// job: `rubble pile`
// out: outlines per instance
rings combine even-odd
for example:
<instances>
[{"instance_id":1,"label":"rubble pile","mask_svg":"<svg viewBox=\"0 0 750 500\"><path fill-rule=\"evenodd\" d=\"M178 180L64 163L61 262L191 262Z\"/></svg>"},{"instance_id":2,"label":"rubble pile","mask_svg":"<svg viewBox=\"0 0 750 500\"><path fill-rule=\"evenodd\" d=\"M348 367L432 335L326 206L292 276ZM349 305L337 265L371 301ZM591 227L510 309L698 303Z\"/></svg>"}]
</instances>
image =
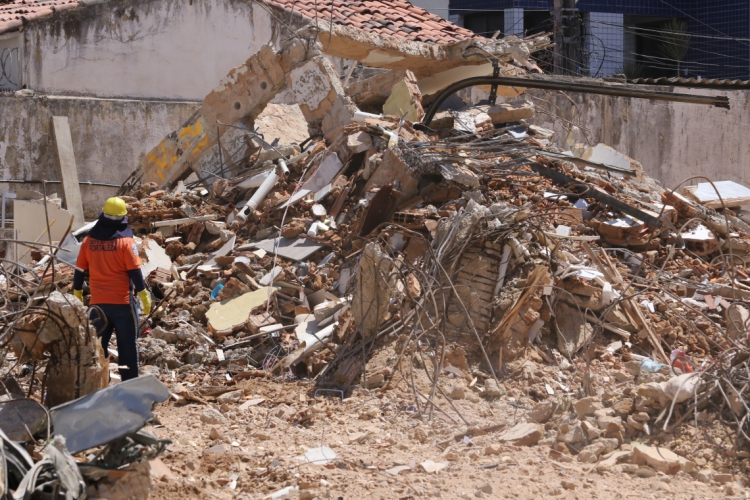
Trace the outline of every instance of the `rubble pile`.
<instances>
[{"instance_id":1,"label":"rubble pile","mask_svg":"<svg viewBox=\"0 0 750 500\"><path fill-rule=\"evenodd\" d=\"M527 411L525 419L500 439L520 445L544 444L555 460L596 463L599 471L616 466L640 476L682 471L698 478L744 471L745 414L747 309L743 301L749 290L744 269L749 226L729 208L715 212L678 193L660 188L632 159L618 166L586 160L587 147L579 157L567 156L550 145L548 131L520 123L493 122L482 108L473 114L475 133L449 127L432 129L390 116L363 115L358 123L344 127L330 144L316 140L292 155L252 162L239 177L215 183L196 214L224 202L215 221L181 223L170 235L148 234L143 237L162 245L171 265L150 273L154 294L165 299L149 320L141 339L145 369L172 383L179 403L202 402L248 378L314 380L317 394L348 396L354 388L389 390L408 384L416 414L428 419L438 411L455 422L471 423L451 402L464 399L511 397ZM169 193L142 185L129 205L134 214L160 200L160 218L171 217L167 208L198 200L201 190ZM718 417L731 439L709 461L689 445L696 435L691 420L715 422ZM423 368L431 381L424 391L409 381L414 368ZM244 400L243 391L229 391L215 398L221 404ZM375 359L380 351L391 353L387 359Z\"/></svg>"},{"instance_id":2,"label":"rubble pile","mask_svg":"<svg viewBox=\"0 0 750 500\"><path fill-rule=\"evenodd\" d=\"M729 484L725 492L748 485L748 351L750 229L733 201L727 206L716 187L719 201L704 202L705 182L678 192L661 188L636 162L602 145L571 144L571 151L561 151L550 143L552 132L522 121L534 112L529 104L478 105L440 113L427 124L420 91L409 74L395 87L381 115L357 111L337 125L327 116L326 131L300 144L269 142L247 127L248 153L232 167L193 182L188 178L167 189L154 182L123 186L145 278L154 297L154 309L140 324L141 373L170 410L187 406L196 423L211 426L203 458L216 486L251 491L249 481L229 472L225 452L244 445L240 425L259 441L268 441L267 428L304 430L347 410L362 421L387 422L394 428L384 447L410 440L438 452L444 461L419 463L424 473L435 473L464 458L498 468L493 456L535 445L556 463L586 464L587 472L618 472L646 478L669 476ZM2 322L8 370L25 394L54 406L77 397L113 399L130 381L104 388L107 366L80 304L71 294L70 274L42 255L21 273L4 272ZM164 441L136 432L151 417L141 412L138 429L112 431L110 439L71 448L72 432L43 449L50 457L100 447L96 455L70 471L135 467L163 452L198 445L186 438L170 449ZM265 447L240 459L254 464L253 483L278 499L307 489L320 475L293 476ZM302 461L343 469L353 466L322 445L305 451ZM112 474L87 480L91 496L115 497L120 487ZM363 469L385 470L392 476L418 469L416 463L364 464ZM515 410L500 422L492 420L499 400ZM277 398L263 414L259 388ZM117 380L117 352L110 348L109 376ZM76 492L77 484L56 467L66 490ZM350 445L365 442L371 433L347 436ZM50 248L72 251L77 242ZM66 386L62 397L54 388L62 380Z\"/></svg>"}]
</instances>

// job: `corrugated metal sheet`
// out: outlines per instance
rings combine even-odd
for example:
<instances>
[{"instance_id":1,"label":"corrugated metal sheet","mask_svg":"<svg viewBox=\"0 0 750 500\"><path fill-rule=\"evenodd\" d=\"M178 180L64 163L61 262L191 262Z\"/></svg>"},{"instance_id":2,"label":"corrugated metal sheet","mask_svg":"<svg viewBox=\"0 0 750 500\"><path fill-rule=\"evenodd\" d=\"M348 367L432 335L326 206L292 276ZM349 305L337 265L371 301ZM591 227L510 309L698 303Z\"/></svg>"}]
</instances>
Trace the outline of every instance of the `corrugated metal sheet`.
<instances>
[{"instance_id":1,"label":"corrugated metal sheet","mask_svg":"<svg viewBox=\"0 0 750 500\"><path fill-rule=\"evenodd\" d=\"M688 78L678 77L666 78L668 77L662 77L658 78L641 78L628 80L628 83L638 84L659 85L675 86L722 89L743 89L750 88L750 80L745 81L741 80L721 79Z\"/></svg>"}]
</instances>

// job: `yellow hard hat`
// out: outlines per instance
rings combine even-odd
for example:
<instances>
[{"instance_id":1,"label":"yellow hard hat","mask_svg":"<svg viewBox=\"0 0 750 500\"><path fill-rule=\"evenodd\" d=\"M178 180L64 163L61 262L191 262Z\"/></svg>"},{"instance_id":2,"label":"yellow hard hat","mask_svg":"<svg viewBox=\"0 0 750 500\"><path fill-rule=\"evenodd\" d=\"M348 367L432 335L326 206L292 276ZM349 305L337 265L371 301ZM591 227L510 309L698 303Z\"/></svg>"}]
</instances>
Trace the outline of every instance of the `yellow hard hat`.
<instances>
[{"instance_id":1,"label":"yellow hard hat","mask_svg":"<svg viewBox=\"0 0 750 500\"><path fill-rule=\"evenodd\" d=\"M127 215L127 209L125 201L119 197L112 197L107 199L102 210L104 214L114 217L122 217Z\"/></svg>"}]
</instances>

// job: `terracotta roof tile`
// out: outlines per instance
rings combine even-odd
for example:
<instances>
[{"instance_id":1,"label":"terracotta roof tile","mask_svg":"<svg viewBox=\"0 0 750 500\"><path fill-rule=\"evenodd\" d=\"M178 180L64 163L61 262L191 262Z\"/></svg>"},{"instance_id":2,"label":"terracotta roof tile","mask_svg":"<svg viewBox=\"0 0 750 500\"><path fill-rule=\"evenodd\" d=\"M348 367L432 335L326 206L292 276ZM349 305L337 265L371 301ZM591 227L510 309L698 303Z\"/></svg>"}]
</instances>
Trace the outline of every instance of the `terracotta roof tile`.
<instances>
[{"instance_id":1,"label":"terracotta roof tile","mask_svg":"<svg viewBox=\"0 0 750 500\"><path fill-rule=\"evenodd\" d=\"M44 17L50 15L57 10L65 10L78 7L84 5L76 0L48 0L44 1L22 0L12 0L9 2L0 0L0 33L17 29L21 26L18 22L24 19L28 21Z\"/></svg>"},{"instance_id":2,"label":"terracotta roof tile","mask_svg":"<svg viewBox=\"0 0 750 500\"><path fill-rule=\"evenodd\" d=\"M408 2L401 0L364 1L324 0L266 0L268 4L285 10L289 12L293 11L314 20L316 7L319 19L329 20L333 6L333 22L338 25L359 28L377 34L397 37L409 40L425 42L430 44L441 43L453 43L478 36L472 32L456 25Z\"/></svg>"},{"instance_id":3,"label":"terracotta roof tile","mask_svg":"<svg viewBox=\"0 0 750 500\"><path fill-rule=\"evenodd\" d=\"M266 0L269 4L288 11L295 11L310 19L318 18L326 21L333 18L334 24L362 29L376 34L393 36L409 40L430 43L453 43L478 36L472 32L458 26L404 0L360 1L328 0ZM50 15L57 10L64 10L82 7L83 3L76 0L46 0L42 1L26 0L0 0L0 33L20 28L22 20L29 21Z\"/></svg>"}]
</instances>

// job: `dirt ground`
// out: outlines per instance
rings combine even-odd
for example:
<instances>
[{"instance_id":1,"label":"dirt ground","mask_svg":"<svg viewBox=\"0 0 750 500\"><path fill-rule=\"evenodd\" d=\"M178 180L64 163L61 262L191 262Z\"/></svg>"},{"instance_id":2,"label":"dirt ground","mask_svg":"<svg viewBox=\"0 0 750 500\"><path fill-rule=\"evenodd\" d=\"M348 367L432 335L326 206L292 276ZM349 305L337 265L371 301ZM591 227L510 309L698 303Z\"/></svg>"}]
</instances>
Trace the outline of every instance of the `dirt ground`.
<instances>
[{"instance_id":1,"label":"dirt ground","mask_svg":"<svg viewBox=\"0 0 750 500\"><path fill-rule=\"evenodd\" d=\"M203 405L196 402L177 407L173 401L157 406L155 413L161 425L146 428L159 436L174 440L161 458L172 472L156 480L152 498L260 499L291 485L300 489L289 498L353 499L470 498L660 499L748 498L748 490L735 485L704 484L681 472L674 476L659 474L645 478L624 472L622 464L605 471L598 471L595 464L581 464L574 457L552 460L549 446L520 447L497 442L498 431L457 441L443 451L436 444L468 429L455 412L434 412L431 420L417 418L413 394L403 383L391 390L369 392L361 390L343 401L336 397L313 397L311 384L300 381L285 383L260 379L238 382L247 395L239 403ZM503 424L510 428L524 413L508 397L490 401L472 397L450 402L475 428ZM323 466L298 459L307 449L328 446L338 457ZM225 420L214 425L200 419L208 407L219 411ZM427 472L420 464L429 460L446 466L437 472ZM238 409L245 400L259 403L244 410ZM438 395L436 401L445 409L451 405ZM396 476L388 469L405 466Z\"/></svg>"}]
</instances>

